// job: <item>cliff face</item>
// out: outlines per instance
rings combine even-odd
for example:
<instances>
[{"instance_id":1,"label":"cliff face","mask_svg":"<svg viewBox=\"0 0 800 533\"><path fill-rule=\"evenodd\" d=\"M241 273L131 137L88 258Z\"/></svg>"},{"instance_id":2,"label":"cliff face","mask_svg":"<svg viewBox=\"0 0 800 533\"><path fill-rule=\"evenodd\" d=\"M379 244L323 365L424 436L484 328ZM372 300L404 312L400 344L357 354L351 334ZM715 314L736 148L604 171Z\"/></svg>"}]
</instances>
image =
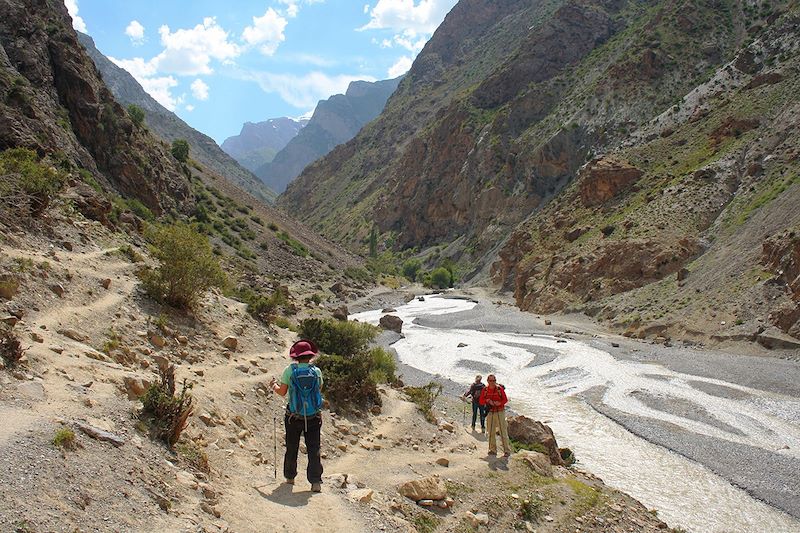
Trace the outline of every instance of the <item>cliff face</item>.
<instances>
[{"instance_id":1,"label":"cliff face","mask_svg":"<svg viewBox=\"0 0 800 533\"><path fill-rule=\"evenodd\" d=\"M94 65L78 42L63 2L53 0L1 0L0 7L3 16L0 20L0 149L21 146L34 149L41 154L62 154L63 160L86 170L127 196L138 198L157 213L173 208L184 209L192 203L188 182L167 149L147 132L136 128L104 84Z\"/></svg>"},{"instance_id":2,"label":"cliff face","mask_svg":"<svg viewBox=\"0 0 800 533\"><path fill-rule=\"evenodd\" d=\"M732 324L744 326L767 318L775 302L789 297L765 286L757 273L762 242L770 233L794 224L799 214L788 199L797 194L795 149L790 132L796 125L797 44L797 4L762 5L732 0L689 0L681 2L584 1L570 0L536 3L462 0L445 19L379 117L354 139L307 168L279 199L284 206L307 213L312 224L330 237L360 249L374 223L382 230L385 241L400 249L447 245L447 255L459 262L467 277L490 274L495 283L513 291L521 308L540 312L578 309L610 319L633 334L668 333L692 336L683 315L724 337ZM714 289L717 310L709 311L695 296ZM748 310L747 300L762 302ZM724 270L729 278L713 277ZM739 242L741 254L730 249Z\"/></svg>"},{"instance_id":3,"label":"cliff face","mask_svg":"<svg viewBox=\"0 0 800 533\"><path fill-rule=\"evenodd\" d=\"M308 123L308 119L297 120L286 117L282 117L256 123L248 122L244 124L239 135L227 138L222 145L222 149L246 168L252 172L274 159L275 155L287 145Z\"/></svg>"},{"instance_id":4,"label":"cliff face","mask_svg":"<svg viewBox=\"0 0 800 533\"><path fill-rule=\"evenodd\" d=\"M215 141L206 135L192 128L176 115L162 106L143 90L141 86L128 72L114 64L97 49L93 40L90 36L78 33L78 40L84 47L100 73L104 82L118 102L125 106L135 104L144 110L146 126L156 135L169 143L176 139L187 139L191 148L191 157L212 171L231 181L257 198L270 202L274 201L276 195L249 171L244 168L218 146Z\"/></svg>"},{"instance_id":5,"label":"cliff face","mask_svg":"<svg viewBox=\"0 0 800 533\"><path fill-rule=\"evenodd\" d=\"M320 101L307 125L277 153L272 161L263 165L255 173L269 186L279 193L309 164L329 153L333 148L350 140L360 131L363 126L378 116L384 108L387 100L397 87L399 79L387 80L372 83L362 81L352 82L344 95L335 95L328 99Z\"/></svg>"}]
</instances>

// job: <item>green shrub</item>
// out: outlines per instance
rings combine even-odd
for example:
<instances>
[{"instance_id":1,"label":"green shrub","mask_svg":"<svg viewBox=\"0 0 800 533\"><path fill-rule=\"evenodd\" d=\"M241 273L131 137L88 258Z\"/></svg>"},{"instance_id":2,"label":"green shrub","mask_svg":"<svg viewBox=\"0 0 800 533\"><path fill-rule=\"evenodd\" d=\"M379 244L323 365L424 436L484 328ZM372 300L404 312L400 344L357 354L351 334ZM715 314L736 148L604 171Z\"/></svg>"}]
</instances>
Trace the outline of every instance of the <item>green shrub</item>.
<instances>
[{"instance_id":1,"label":"green shrub","mask_svg":"<svg viewBox=\"0 0 800 533\"><path fill-rule=\"evenodd\" d=\"M301 337L311 340L318 346L320 350L328 354L334 354L346 356L352 356L364 351L377 335L378 328L366 323L346 321L314 319L306 319L299 324L299 332Z\"/></svg>"},{"instance_id":2,"label":"green shrub","mask_svg":"<svg viewBox=\"0 0 800 533\"><path fill-rule=\"evenodd\" d=\"M368 270L364 268L358 267L348 267L344 269L344 275L349 278L355 281L365 283L373 282L374 278L373 274Z\"/></svg>"},{"instance_id":3,"label":"green shrub","mask_svg":"<svg viewBox=\"0 0 800 533\"><path fill-rule=\"evenodd\" d=\"M373 405L381 405L381 400L375 382L370 376L371 370L371 360L365 353L352 356L330 355L320 355L314 363L322 369L324 380L323 392L325 397L334 409L344 411L354 408L363 408Z\"/></svg>"},{"instance_id":4,"label":"green shrub","mask_svg":"<svg viewBox=\"0 0 800 533\"><path fill-rule=\"evenodd\" d=\"M52 440L52 444L56 447L66 450L73 450L77 448L75 432L68 428L60 428L55 434Z\"/></svg>"},{"instance_id":5,"label":"green shrub","mask_svg":"<svg viewBox=\"0 0 800 533\"><path fill-rule=\"evenodd\" d=\"M159 265L155 270L145 269L140 276L145 288L150 295L180 309L189 309L195 306L200 296L211 287L224 285L225 276L206 237L198 233L185 223L169 226L152 226L147 233L153 257L159 261Z\"/></svg>"},{"instance_id":6,"label":"green shrub","mask_svg":"<svg viewBox=\"0 0 800 533\"><path fill-rule=\"evenodd\" d=\"M132 104L127 107L128 114L135 126L139 128L143 126L145 119L145 113L143 109L135 104Z\"/></svg>"},{"instance_id":7,"label":"green shrub","mask_svg":"<svg viewBox=\"0 0 800 533\"><path fill-rule=\"evenodd\" d=\"M192 440L181 440L176 444L175 449L178 456L184 461L200 472L210 473L210 467L208 457L206 453L203 449L200 444Z\"/></svg>"},{"instance_id":8,"label":"green shrub","mask_svg":"<svg viewBox=\"0 0 800 533\"><path fill-rule=\"evenodd\" d=\"M404 262L402 266L402 272L405 277L411 281L416 281L417 275L421 269L422 263L420 259L416 258L412 258Z\"/></svg>"},{"instance_id":9,"label":"green shrub","mask_svg":"<svg viewBox=\"0 0 800 533\"><path fill-rule=\"evenodd\" d=\"M370 375L371 379L377 383L394 383L397 379L396 374L397 366L394 357L387 351L380 346L376 346L369 350L368 354L371 360L371 370Z\"/></svg>"},{"instance_id":10,"label":"green shrub","mask_svg":"<svg viewBox=\"0 0 800 533\"><path fill-rule=\"evenodd\" d=\"M307 257L309 253L308 249L298 241L290 236L286 231L282 231L277 234L278 238L287 244L296 255L303 257Z\"/></svg>"},{"instance_id":11,"label":"green shrub","mask_svg":"<svg viewBox=\"0 0 800 533\"><path fill-rule=\"evenodd\" d=\"M549 453L547 449L542 444L538 443L533 443L529 444L518 441L514 439L510 439L510 443L512 448L514 452L518 452L522 450L533 451L547 455Z\"/></svg>"},{"instance_id":12,"label":"green shrub","mask_svg":"<svg viewBox=\"0 0 800 533\"><path fill-rule=\"evenodd\" d=\"M190 149L189 143L184 139L177 139L173 141L171 151L172 155L179 161L183 163L186 163L189 157Z\"/></svg>"},{"instance_id":13,"label":"green shrub","mask_svg":"<svg viewBox=\"0 0 800 533\"><path fill-rule=\"evenodd\" d=\"M439 267L431 272L430 277L430 286L434 288L441 289L447 288L451 286L451 273L445 267Z\"/></svg>"},{"instance_id":14,"label":"green shrub","mask_svg":"<svg viewBox=\"0 0 800 533\"><path fill-rule=\"evenodd\" d=\"M41 215L66 182L66 174L56 168L42 162L34 151L23 148L15 148L6 150L0 153L0 202L12 212L28 214L35 217Z\"/></svg>"},{"instance_id":15,"label":"green shrub","mask_svg":"<svg viewBox=\"0 0 800 533\"><path fill-rule=\"evenodd\" d=\"M161 382L150 386L140 401L144 404L139 418L148 423L152 437L165 441L171 448L177 443L182 432L186 428L193 409L193 398L189 392L192 385L184 378L181 393L176 396L174 366L170 365L167 369L159 369Z\"/></svg>"},{"instance_id":16,"label":"green shrub","mask_svg":"<svg viewBox=\"0 0 800 533\"><path fill-rule=\"evenodd\" d=\"M434 407L435 401L441 393L443 388L441 384L431 382L426 385L421 387L416 387L408 386L403 389L411 401L415 403L419 409L430 423L436 423L437 421L433 411Z\"/></svg>"}]
</instances>

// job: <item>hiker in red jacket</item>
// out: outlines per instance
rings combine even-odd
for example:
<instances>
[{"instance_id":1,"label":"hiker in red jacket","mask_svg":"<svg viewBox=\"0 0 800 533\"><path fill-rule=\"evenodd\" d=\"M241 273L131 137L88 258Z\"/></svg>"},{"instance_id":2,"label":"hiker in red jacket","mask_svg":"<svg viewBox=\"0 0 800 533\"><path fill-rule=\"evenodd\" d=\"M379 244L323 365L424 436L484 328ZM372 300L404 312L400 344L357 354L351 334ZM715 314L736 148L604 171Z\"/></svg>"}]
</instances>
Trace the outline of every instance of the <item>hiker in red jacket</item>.
<instances>
[{"instance_id":1,"label":"hiker in red jacket","mask_svg":"<svg viewBox=\"0 0 800 533\"><path fill-rule=\"evenodd\" d=\"M495 375L491 374L487 377L487 386L482 389L480 396L479 403L488 409L487 421L489 436L489 455L497 455L496 432L499 428L504 450L504 457L509 457L511 453L511 448L508 435L507 424L505 416L505 406L508 401L504 388L497 385L496 379Z\"/></svg>"}]
</instances>

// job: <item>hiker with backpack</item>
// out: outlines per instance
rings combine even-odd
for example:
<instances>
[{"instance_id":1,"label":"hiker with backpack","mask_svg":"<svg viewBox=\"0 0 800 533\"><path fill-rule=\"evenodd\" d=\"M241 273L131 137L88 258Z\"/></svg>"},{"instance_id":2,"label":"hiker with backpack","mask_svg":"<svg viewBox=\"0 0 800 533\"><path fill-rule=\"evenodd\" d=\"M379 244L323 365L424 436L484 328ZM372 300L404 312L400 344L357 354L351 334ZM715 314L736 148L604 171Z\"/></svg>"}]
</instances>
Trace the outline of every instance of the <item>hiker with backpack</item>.
<instances>
[{"instance_id":1,"label":"hiker with backpack","mask_svg":"<svg viewBox=\"0 0 800 533\"><path fill-rule=\"evenodd\" d=\"M481 392L479 399L480 404L487 407L489 411L487 417L489 436L489 455L497 455L496 432L499 428L504 450L504 457L509 457L511 454L511 448L508 435L507 424L505 416L505 406L508 401L505 391L505 388L501 385L497 384L495 375L491 374L487 376L487 384Z\"/></svg>"},{"instance_id":2,"label":"hiker with backpack","mask_svg":"<svg viewBox=\"0 0 800 533\"><path fill-rule=\"evenodd\" d=\"M467 391L463 394L462 398L471 397L472 409L472 415L471 428L474 432L476 428L476 421L479 412L480 415L480 421L482 434L486 432L485 427L485 422L487 414L487 410L480 403L480 396L482 391L485 386L482 382L482 375L477 375L474 382Z\"/></svg>"},{"instance_id":3,"label":"hiker with backpack","mask_svg":"<svg viewBox=\"0 0 800 533\"><path fill-rule=\"evenodd\" d=\"M284 418L286 447L284 462L284 476L287 484L293 485L296 476L300 437L304 436L308 457L307 478L311 485L312 492L320 492L321 488L323 469L320 456L322 418L321 414L322 404L321 388L323 384L322 371L310 362L319 352L313 342L303 339L294 343L290 349L289 355L293 362L283 370L279 383L273 378L270 384L274 392L282 396L288 395L289 400Z\"/></svg>"}]
</instances>

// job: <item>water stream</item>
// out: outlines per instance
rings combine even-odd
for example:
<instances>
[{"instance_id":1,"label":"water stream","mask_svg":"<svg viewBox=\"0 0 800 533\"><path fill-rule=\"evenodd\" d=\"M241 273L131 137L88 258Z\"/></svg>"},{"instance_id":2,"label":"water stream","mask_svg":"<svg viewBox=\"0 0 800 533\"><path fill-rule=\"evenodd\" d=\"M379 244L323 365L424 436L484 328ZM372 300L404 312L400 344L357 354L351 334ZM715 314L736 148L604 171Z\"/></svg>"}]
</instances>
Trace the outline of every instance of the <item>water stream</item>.
<instances>
[{"instance_id":1,"label":"water stream","mask_svg":"<svg viewBox=\"0 0 800 533\"><path fill-rule=\"evenodd\" d=\"M550 424L560 445L572 448L583 467L602 478L607 484L633 496L649 508L657 509L660 517L670 525L699 533L766 532L800 532L800 523L788 515L748 495L702 465L637 436L591 407L580 395L589 390L604 390L602 403L622 413L664 421L699 434L784 453L799 460L800 432L797 415L800 411L800 402L786 397L773 398L766 393L718 380L676 373L657 365L615 359L608 353L576 341L561 342L549 336L429 328L411 323L418 316L447 314L471 309L476 305L470 301L433 297L399 306L394 314L402 318L404 338L393 345L404 364L468 385L481 369L493 369L509 392L511 409ZM677 404L700 405L706 410L681 416L654 408L652 398L669 396ZM373 310L350 317L376 325L383 312ZM700 391L699 388L725 387L739 393L720 397ZM468 345L458 349L459 342Z\"/></svg>"}]
</instances>

